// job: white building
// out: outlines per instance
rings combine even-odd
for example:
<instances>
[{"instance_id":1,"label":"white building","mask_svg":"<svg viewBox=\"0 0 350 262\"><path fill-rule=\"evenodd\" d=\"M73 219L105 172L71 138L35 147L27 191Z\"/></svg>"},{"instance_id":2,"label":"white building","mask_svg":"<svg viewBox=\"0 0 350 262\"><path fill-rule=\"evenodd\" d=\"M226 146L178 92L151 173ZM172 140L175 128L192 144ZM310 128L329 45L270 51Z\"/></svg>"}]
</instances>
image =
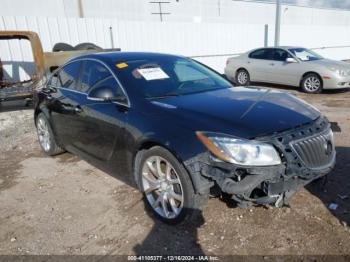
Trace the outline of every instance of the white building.
<instances>
[{"instance_id":1,"label":"white building","mask_svg":"<svg viewBox=\"0 0 350 262\"><path fill-rule=\"evenodd\" d=\"M163 21L174 22L194 22L256 24L274 24L275 4L273 3L243 1L239 0L0 0L0 16L28 16L69 17L95 17L112 18L123 20L160 21L160 15L151 13L164 13L162 16ZM289 25L344 25L350 26L350 10L312 8L308 7L300 7L288 5L282 5L282 23ZM159 4L155 2L162 2L160 11Z\"/></svg>"},{"instance_id":2,"label":"white building","mask_svg":"<svg viewBox=\"0 0 350 262\"><path fill-rule=\"evenodd\" d=\"M173 53L193 57L222 72L227 58L234 54L241 53L264 45L265 23L269 26L268 39L268 45L274 45L275 3L253 2L246 0L0 0L0 30L30 30L38 33L45 51L51 51L54 44L58 42L64 42L74 45L84 42L92 42L105 48L119 47L124 51L147 51ZM350 10L327 9L282 5L281 24L281 45L296 45L319 49L315 50L328 58L339 59L350 59ZM9 75L15 78L23 78L20 70L28 71L32 57L30 48L22 42L16 43L0 43L0 56Z\"/></svg>"}]
</instances>

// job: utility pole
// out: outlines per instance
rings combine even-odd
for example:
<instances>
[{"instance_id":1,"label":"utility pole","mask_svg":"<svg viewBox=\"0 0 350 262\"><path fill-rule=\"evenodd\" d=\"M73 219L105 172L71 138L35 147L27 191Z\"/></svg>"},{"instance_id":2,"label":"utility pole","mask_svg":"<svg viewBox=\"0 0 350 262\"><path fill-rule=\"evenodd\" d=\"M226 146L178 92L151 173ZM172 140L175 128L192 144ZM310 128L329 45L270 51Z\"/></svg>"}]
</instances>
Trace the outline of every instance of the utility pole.
<instances>
[{"instance_id":1,"label":"utility pole","mask_svg":"<svg viewBox=\"0 0 350 262\"><path fill-rule=\"evenodd\" d=\"M221 0L218 0L217 4L218 6L218 16L221 16Z\"/></svg>"},{"instance_id":2,"label":"utility pole","mask_svg":"<svg viewBox=\"0 0 350 262\"><path fill-rule=\"evenodd\" d=\"M83 5L82 0L78 0L78 12L79 18L84 18Z\"/></svg>"},{"instance_id":3,"label":"utility pole","mask_svg":"<svg viewBox=\"0 0 350 262\"><path fill-rule=\"evenodd\" d=\"M276 9L275 26L275 41L274 45L277 46L281 45L280 44L280 34L281 16L281 0L276 0Z\"/></svg>"},{"instance_id":4,"label":"utility pole","mask_svg":"<svg viewBox=\"0 0 350 262\"><path fill-rule=\"evenodd\" d=\"M162 4L168 4L171 2L167 1L152 1L148 3L154 4L158 4L159 12L150 13L153 15L158 15L160 16L160 20L162 23L163 19L163 15L169 15L172 13L163 12L162 9Z\"/></svg>"},{"instance_id":5,"label":"utility pole","mask_svg":"<svg viewBox=\"0 0 350 262\"><path fill-rule=\"evenodd\" d=\"M264 29L264 47L267 47L268 45L268 32L269 28L268 30L268 24L265 24Z\"/></svg>"},{"instance_id":6,"label":"utility pole","mask_svg":"<svg viewBox=\"0 0 350 262\"><path fill-rule=\"evenodd\" d=\"M109 27L110 33L110 35L111 47L114 48L114 43L113 30L112 26Z\"/></svg>"}]
</instances>

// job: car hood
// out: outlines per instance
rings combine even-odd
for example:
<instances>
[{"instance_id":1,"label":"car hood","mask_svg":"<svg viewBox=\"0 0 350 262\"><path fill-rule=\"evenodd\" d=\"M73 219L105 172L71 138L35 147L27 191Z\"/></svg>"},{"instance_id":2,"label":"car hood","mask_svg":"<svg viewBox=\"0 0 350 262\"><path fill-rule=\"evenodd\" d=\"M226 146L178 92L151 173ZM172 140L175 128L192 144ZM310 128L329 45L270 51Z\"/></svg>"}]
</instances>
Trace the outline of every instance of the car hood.
<instances>
[{"instance_id":1,"label":"car hood","mask_svg":"<svg viewBox=\"0 0 350 262\"><path fill-rule=\"evenodd\" d=\"M158 108L152 112L158 112L155 114L161 114L174 124L184 126L195 131L208 131L224 133L240 137L251 138L282 131L311 122L320 116L320 112L311 106L299 99L289 94L275 91L257 88L232 87L231 88L167 98L151 101L152 105Z\"/></svg>"},{"instance_id":2,"label":"car hood","mask_svg":"<svg viewBox=\"0 0 350 262\"><path fill-rule=\"evenodd\" d=\"M328 68L335 67L333 68L340 69L345 69L350 70L350 63L342 61L338 61L329 59L319 59L321 60L308 61L307 63L319 65L324 66Z\"/></svg>"}]
</instances>

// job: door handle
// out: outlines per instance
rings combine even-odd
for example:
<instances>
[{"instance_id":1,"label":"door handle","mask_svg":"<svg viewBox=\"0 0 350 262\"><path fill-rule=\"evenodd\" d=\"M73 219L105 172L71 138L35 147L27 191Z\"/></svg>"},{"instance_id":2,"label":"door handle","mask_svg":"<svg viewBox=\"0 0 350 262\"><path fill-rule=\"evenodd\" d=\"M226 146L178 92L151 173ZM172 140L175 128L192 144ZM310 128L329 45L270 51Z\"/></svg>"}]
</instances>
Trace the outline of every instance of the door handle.
<instances>
[{"instance_id":1,"label":"door handle","mask_svg":"<svg viewBox=\"0 0 350 262\"><path fill-rule=\"evenodd\" d=\"M84 111L83 110L80 105L79 105L75 107L74 110L76 113L80 113Z\"/></svg>"},{"instance_id":2,"label":"door handle","mask_svg":"<svg viewBox=\"0 0 350 262\"><path fill-rule=\"evenodd\" d=\"M274 66L275 64L274 63L270 63L269 65Z\"/></svg>"}]
</instances>

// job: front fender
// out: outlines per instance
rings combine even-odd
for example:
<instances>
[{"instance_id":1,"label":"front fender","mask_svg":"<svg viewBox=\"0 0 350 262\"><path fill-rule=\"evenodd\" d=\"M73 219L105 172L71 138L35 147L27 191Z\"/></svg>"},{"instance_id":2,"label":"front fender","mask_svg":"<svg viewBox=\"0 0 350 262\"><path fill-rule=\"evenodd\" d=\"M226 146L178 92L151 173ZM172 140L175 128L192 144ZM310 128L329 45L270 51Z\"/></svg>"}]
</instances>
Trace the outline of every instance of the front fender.
<instances>
[{"instance_id":1,"label":"front fender","mask_svg":"<svg viewBox=\"0 0 350 262\"><path fill-rule=\"evenodd\" d=\"M188 173L195 191L196 193L201 194L206 194L209 192L209 188L213 186L213 182L212 182L200 175L201 174L188 168L188 165L185 164L188 160L193 158L194 156L202 154L206 152L206 148L202 145L196 137L186 137L182 136L174 137L168 139L164 137L161 139L158 137L156 137L152 134L146 134L137 141L135 149L133 153L133 172L135 181L140 189L140 184L138 180L138 176L136 171L134 167L140 159L141 154L137 154L154 146L160 146L166 149L174 155L176 159L180 162Z\"/></svg>"}]
</instances>

